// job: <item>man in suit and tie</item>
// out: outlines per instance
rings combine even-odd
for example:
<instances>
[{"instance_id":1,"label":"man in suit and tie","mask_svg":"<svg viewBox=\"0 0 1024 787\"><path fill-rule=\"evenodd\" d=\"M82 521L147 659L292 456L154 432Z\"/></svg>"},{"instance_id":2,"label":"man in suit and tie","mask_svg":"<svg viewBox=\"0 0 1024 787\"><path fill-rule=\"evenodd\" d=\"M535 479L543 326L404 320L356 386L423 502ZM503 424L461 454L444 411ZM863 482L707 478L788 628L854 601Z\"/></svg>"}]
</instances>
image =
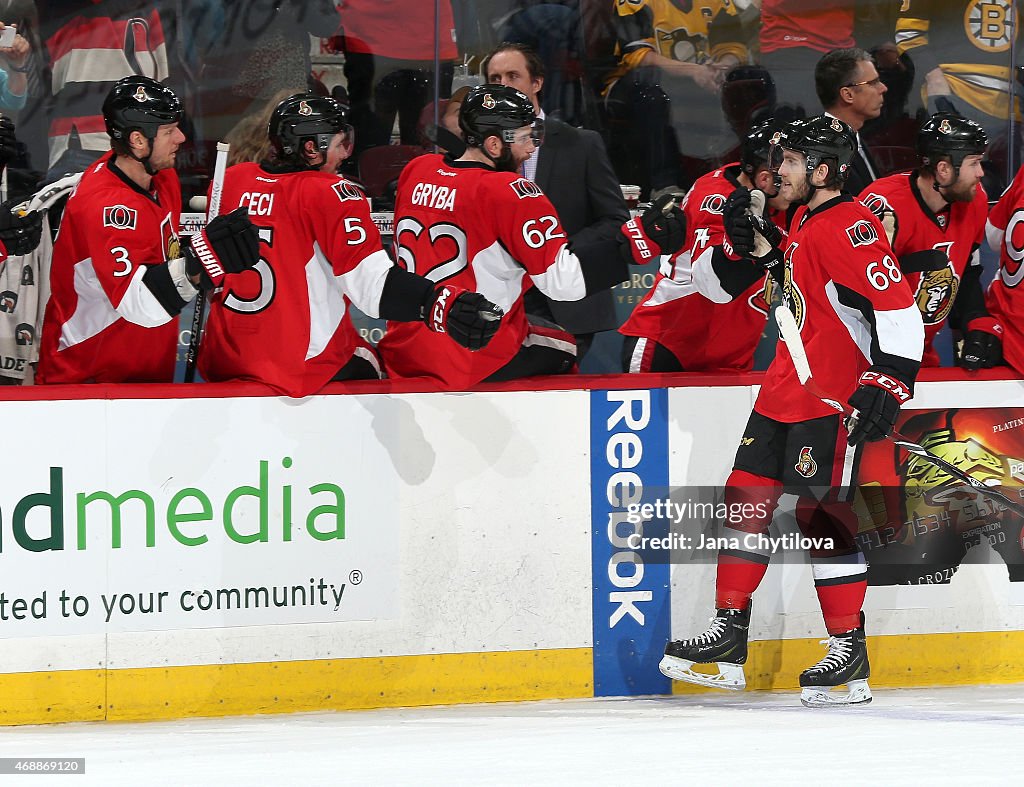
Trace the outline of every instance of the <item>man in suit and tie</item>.
<instances>
[{"instance_id":1,"label":"man in suit and tie","mask_svg":"<svg viewBox=\"0 0 1024 787\"><path fill-rule=\"evenodd\" d=\"M858 48L833 49L824 55L818 62L815 69L815 85L817 94L826 114L844 121L857 132L858 151L851 161L851 170L846 180L845 190L854 195L859 194L867 185L886 173L879 171L859 133L866 121L880 116L887 88L880 78L870 53Z\"/></svg>"},{"instance_id":2,"label":"man in suit and tie","mask_svg":"<svg viewBox=\"0 0 1024 787\"><path fill-rule=\"evenodd\" d=\"M536 182L555 207L572 243L577 245L616 235L629 216L618 181L599 135L593 131L576 128L551 117L545 117L538 98L544 82L543 63L535 52L526 45L506 42L499 45L483 62L483 73L488 83L503 84L520 90L532 100L538 117L544 119L544 141L523 165L523 175ZM551 301L534 289L526 293L524 300L528 314L552 321L574 335L577 341L578 359L582 359L597 331L613 330L618 327L611 290L602 291L578 301Z\"/></svg>"}]
</instances>

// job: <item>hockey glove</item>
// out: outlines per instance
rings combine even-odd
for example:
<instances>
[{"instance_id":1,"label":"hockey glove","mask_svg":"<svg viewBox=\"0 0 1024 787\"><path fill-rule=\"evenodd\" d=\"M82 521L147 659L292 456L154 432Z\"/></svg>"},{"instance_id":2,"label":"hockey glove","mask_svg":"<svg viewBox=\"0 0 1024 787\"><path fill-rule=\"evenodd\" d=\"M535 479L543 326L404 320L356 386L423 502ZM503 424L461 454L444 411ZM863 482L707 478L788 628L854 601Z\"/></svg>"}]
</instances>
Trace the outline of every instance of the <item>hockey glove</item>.
<instances>
[{"instance_id":1,"label":"hockey glove","mask_svg":"<svg viewBox=\"0 0 1024 787\"><path fill-rule=\"evenodd\" d=\"M1002 348L1002 338L1003 328L995 319L989 316L984 316L973 319L968 322L959 358L959 365L968 370L976 370L982 368L990 368L1002 364L1003 360Z\"/></svg>"},{"instance_id":2,"label":"hockey glove","mask_svg":"<svg viewBox=\"0 0 1024 787\"><path fill-rule=\"evenodd\" d=\"M728 197L722 210L724 229L728 245L725 249L727 255L735 259L752 257L754 250L755 243L753 226L748 216L751 200L750 193L746 188L738 187Z\"/></svg>"},{"instance_id":3,"label":"hockey glove","mask_svg":"<svg viewBox=\"0 0 1024 787\"><path fill-rule=\"evenodd\" d=\"M479 294L451 285L438 285L429 298L424 311L424 321L431 331L448 334L454 342L472 351L484 348L500 328L503 310Z\"/></svg>"},{"instance_id":4,"label":"hockey glove","mask_svg":"<svg viewBox=\"0 0 1024 787\"><path fill-rule=\"evenodd\" d=\"M0 118L0 170L16 155L17 149L17 143L14 124L8 117L4 116Z\"/></svg>"},{"instance_id":5,"label":"hockey glove","mask_svg":"<svg viewBox=\"0 0 1024 787\"><path fill-rule=\"evenodd\" d=\"M852 446L864 442L874 442L885 438L891 433L902 405L909 401L912 395L909 388L893 374L883 367L872 366L860 376L858 388L848 400L849 405L857 412L846 421L849 430L848 444Z\"/></svg>"},{"instance_id":6,"label":"hockey glove","mask_svg":"<svg viewBox=\"0 0 1024 787\"><path fill-rule=\"evenodd\" d=\"M682 247L686 233L686 223L684 215L677 205L679 195L670 193L661 196L645 210L643 214L626 222L621 228L625 241L623 246L627 262L640 265L646 264L656 260L662 255L674 254Z\"/></svg>"},{"instance_id":7,"label":"hockey glove","mask_svg":"<svg viewBox=\"0 0 1024 787\"><path fill-rule=\"evenodd\" d=\"M185 239L183 245L187 273L191 278L200 274L203 287L207 289L221 286L225 275L242 272L254 266L259 259L259 241L258 230L249 220L246 208L240 207L229 214L215 217L204 229Z\"/></svg>"},{"instance_id":8,"label":"hockey glove","mask_svg":"<svg viewBox=\"0 0 1024 787\"><path fill-rule=\"evenodd\" d=\"M23 255L32 252L39 244L42 232L42 213L36 211L30 212L22 216L13 210L17 200L12 199L0 204L0 241L9 255Z\"/></svg>"}]
</instances>

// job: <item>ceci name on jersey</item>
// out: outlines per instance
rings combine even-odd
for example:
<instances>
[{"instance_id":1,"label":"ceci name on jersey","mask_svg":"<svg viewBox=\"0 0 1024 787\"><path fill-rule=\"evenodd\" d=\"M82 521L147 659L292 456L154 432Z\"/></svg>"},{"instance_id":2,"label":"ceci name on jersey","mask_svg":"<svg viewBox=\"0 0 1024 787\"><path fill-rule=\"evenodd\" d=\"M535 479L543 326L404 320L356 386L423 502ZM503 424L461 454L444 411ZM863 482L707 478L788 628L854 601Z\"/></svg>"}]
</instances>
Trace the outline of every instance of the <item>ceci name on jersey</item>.
<instances>
[{"instance_id":1,"label":"ceci name on jersey","mask_svg":"<svg viewBox=\"0 0 1024 787\"><path fill-rule=\"evenodd\" d=\"M274 195L260 192L245 192L240 199L239 206L247 206L247 211L249 215L256 215L267 216L271 215L273 206Z\"/></svg>"}]
</instances>

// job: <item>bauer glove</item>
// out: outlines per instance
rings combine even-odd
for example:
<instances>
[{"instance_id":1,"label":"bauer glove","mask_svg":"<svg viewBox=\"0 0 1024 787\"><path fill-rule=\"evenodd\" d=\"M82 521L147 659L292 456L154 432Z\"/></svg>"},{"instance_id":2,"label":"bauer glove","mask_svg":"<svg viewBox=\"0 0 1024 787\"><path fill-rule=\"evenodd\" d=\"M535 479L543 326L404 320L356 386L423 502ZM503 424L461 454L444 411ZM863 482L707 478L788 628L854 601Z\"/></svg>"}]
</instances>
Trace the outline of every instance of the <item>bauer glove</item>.
<instances>
[{"instance_id":1,"label":"bauer glove","mask_svg":"<svg viewBox=\"0 0 1024 787\"><path fill-rule=\"evenodd\" d=\"M958 361L960 366L969 370L976 370L982 368L989 368L1002 364L1003 360L1002 347L1002 340L1003 328L995 319L989 316L983 316L972 319L968 323Z\"/></svg>"},{"instance_id":2,"label":"bauer glove","mask_svg":"<svg viewBox=\"0 0 1024 787\"><path fill-rule=\"evenodd\" d=\"M429 298L424 310L424 321L431 331L447 334L458 344L472 351L484 348L500 328L503 310L479 294L457 286L441 284L435 288Z\"/></svg>"},{"instance_id":3,"label":"bauer glove","mask_svg":"<svg viewBox=\"0 0 1024 787\"><path fill-rule=\"evenodd\" d=\"M23 255L32 252L38 245L41 239L42 229L42 212L35 211L22 215L14 211L16 200L12 199L0 204L0 241L9 255Z\"/></svg>"},{"instance_id":4,"label":"bauer glove","mask_svg":"<svg viewBox=\"0 0 1024 787\"><path fill-rule=\"evenodd\" d=\"M254 266L259 259L259 241L258 230L249 220L246 208L240 207L230 214L214 217L204 229L185 239L183 246L187 273L191 278L200 274L202 286L206 289L221 287L225 275L242 272Z\"/></svg>"},{"instance_id":5,"label":"bauer glove","mask_svg":"<svg viewBox=\"0 0 1024 787\"><path fill-rule=\"evenodd\" d=\"M846 421L849 430L848 444L852 446L864 442L873 442L884 439L891 433L902 405L909 401L912 395L910 389L899 378L884 367L872 366L860 376L858 388L848 400L849 405L857 412Z\"/></svg>"},{"instance_id":6,"label":"bauer glove","mask_svg":"<svg viewBox=\"0 0 1024 787\"><path fill-rule=\"evenodd\" d=\"M623 252L627 262L640 265L646 264L656 260L662 255L674 254L682 247L686 233L686 221L683 213L678 207L679 195L670 193L661 196L645 210L641 216L631 219L621 226L621 230L624 237Z\"/></svg>"}]
</instances>

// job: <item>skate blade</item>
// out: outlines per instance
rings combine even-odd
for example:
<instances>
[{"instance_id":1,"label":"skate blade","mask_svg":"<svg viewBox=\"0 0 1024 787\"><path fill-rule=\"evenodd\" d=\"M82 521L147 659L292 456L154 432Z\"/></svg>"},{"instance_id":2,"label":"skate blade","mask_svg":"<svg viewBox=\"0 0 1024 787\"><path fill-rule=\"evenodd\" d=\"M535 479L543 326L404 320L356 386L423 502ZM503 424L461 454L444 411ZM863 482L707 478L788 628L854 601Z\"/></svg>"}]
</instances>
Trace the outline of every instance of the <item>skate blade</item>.
<instances>
[{"instance_id":1,"label":"skate blade","mask_svg":"<svg viewBox=\"0 0 1024 787\"><path fill-rule=\"evenodd\" d=\"M852 705L869 704L872 700L871 690L866 680L849 681L846 692L838 691L824 687L806 687L802 689L801 702L805 707L839 707Z\"/></svg>"},{"instance_id":2,"label":"skate blade","mask_svg":"<svg viewBox=\"0 0 1024 787\"><path fill-rule=\"evenodd\" d=\"M718 674L708 674L695 672L691 669L695 662L672 656L665 655L659 665L659 671L669 678L707 687L736 691L743 690L746 684L742 665L718 662L714 663L718 668Z\"/></svg>"}]
</instances>

